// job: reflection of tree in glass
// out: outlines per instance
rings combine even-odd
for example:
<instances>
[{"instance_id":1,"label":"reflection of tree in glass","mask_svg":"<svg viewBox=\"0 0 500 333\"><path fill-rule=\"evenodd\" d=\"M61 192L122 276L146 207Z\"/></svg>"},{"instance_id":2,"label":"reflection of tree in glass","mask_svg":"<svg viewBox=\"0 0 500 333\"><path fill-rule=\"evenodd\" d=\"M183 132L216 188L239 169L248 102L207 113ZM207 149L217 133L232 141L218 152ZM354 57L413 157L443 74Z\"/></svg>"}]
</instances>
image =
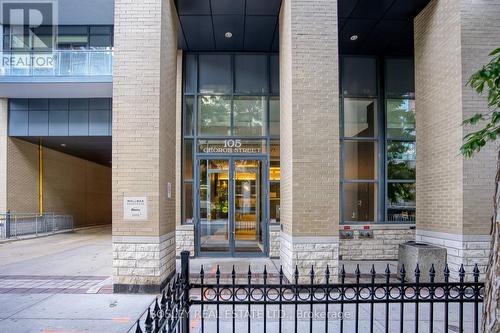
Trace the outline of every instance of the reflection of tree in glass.
<instances>
[{"instance_id":1,"label":"reflection of tree in glass","mask_svg":"<svg viewBox=\"0 0 500 333\"><path fill-rule=\"evenodd\" d=\"M388 179L397 180L415 180L416 172L414 163L415 155L415 144L408 142L393 142L388 144L387 152L388 154ZM415 202L415 197L414 184L408 183L388 183L388 198L391 204L395 204L405 202Z\"/></svg>"},{"instance_id":2,"label":"reflection of tree in glass","mask_svg":"<svg viewBox=\"0 0 500 333\"><path fill-rule=\"evenodd\" d=\"M262 97L242 97L234 99L234 113L235 125L238 129L238 134L249 134L247 135L255 134L259 135L263 126L264 100ZM250 130L246 130L243 128L250 128Z\"/></svg>"},{"instance_id":3,"label":"reflection of tree in glass","mask_svg":"<svg viewBox=\"0 0 500 333\"><path fill-rule=\"evenodd\" d=\"M406 142L392 142L388 144L387 148L388 164L388 179L415 180L415 168L414 164L415 154L415 147L414 143Z\"/></svg>"},{"instance_id":4,"label":"reflection of tree in glass","mask_svg":"<svg viewBox=\"0 0 500 333\"><path fill-rule=\"evenodd\" d=\"M231 107L229 98L226 96L202 96L200 104L200 110L201 118L200 116L201 126L205 128L210 127L225 127L229 128L230 124L230 119Z\"/></svg>"},{"instance_id":5,"label":"reflection of tree in glass","mask_svg":"<svg viewBox=\"0 0 500 333\"><path fill-rule=\"evenodd\" d=\"M413 183L388 183L388 198L391 204L411 203L415 202L415 192Z\"/></svg>"},{"instance_id":6,"label":"reflection of tree in glass","mask_svg":"<svg viewBox=\"0 0 500 333\"><path fill-rule=\"evenodd\" d=\"M388 100L387 105L387 125L388 137L395 138L400 138L411 139L415 138L415 115L414 100L399 99L397 100Z\"/></svg>"}]
</instances>

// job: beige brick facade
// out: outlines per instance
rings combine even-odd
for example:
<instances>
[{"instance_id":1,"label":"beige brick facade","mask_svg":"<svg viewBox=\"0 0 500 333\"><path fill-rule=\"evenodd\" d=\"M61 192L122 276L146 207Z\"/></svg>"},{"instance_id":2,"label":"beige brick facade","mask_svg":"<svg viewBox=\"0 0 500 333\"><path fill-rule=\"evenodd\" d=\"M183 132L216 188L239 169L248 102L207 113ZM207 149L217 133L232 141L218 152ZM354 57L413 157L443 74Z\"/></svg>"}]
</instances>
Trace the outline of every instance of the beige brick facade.
<instances>
[{"instance_id":1,"label":"beige brick facade","mask_svg":"<svg viewBox=\"0 0 500 333\"><path fill-rule=\"evenodd\" d=\"M43 212L73 215L74 227L80 227L107 224L111 224L111 168L104 166L47 148L43 148ZM7 209L14 213L39 213L39 149L37 145L14 138L8 138L7 171L8 176L7 187Z\"/></svg>"},{"instance_id":2,"label":"beige brick facade","mask_svg":"<svg viewBox=\"0 0 500 333\"><path fill-rule=\"evenodd\" d=\"M471 74L488 61L488 53L500 44L500 3L496 1L480 1L433 0L415 19L416 122L417 142L417 240L440 244L448 249L448 260L455 270L463 263L470 266L474 260L482 264L487 254L485 250L489 232L496 163L496 145L490 145L471 160L465 160L459 154L462 138L469 131L461 126L462 120L477 112L484 112L486 108L485 97L477 95L466 83ZM478 248L480 255L470 250Z\"/></svg>"},{"instance_id":3,"label":"beige brick facade","mask_svg":"<svg viewBox=\"0 0 500 333\"><path fill-rule=\"evenodd\" d=\"M172 1L150 0L138 2L119 0L115 2L115 35L113 101L113 232L114 242L126 247L128 236L130 249L136 249L137 237L145 237L155 244L167 244L167 253L175 253L175 241L163 241L164 235L173 235L167 239L175 239L176 157L176 93L177 63L176 12ZM144 285L146 289L157 289L175 269L175 264L160 254L156 269L147 271L139 270L114 270L114 286L131 284ZM146 221L128 221L124 219L123 208L123 199L129 196L147 197L148 215ZM114 268L119 268L119 262L114 259ZM171 197L167 196L170 187Z\"/></svg>"},{"instance_id":4,"label":"beige brick facade","mask_svg":"<svg viewBox=\"0 0 500 333\"><path fill-rule=\"evenodd\" d=\"M6 212L7 208L7 159L8 123L8 99L0 99L0 213Z\"/></svg>"},{"instance_id":5,"label":"beige brick facade","mask_svg":"<svg viewBox=\"0 0 500 333\"><path fill-rule=\"evenodd\" d=\"M314 248L314 237L326 237L338 247L339 201L339 111L338 62L337 1L327 0L306 1L302 0L283 0L280 14L280 54L281 162L281 222L283 226L281 249L281 255L287 275L290 277L292 267L298 264L310 267L309 262L301 253L302 249L307 253ZM330 266L337 267L337 256L333 255L336 247L328 248L323 246L305 257L310 258L312 254L317 253L319 258L324 248L326 254L322 263L328 262ZM315 177L310 177L313 170Z\"/></svg>"}]
</instances>

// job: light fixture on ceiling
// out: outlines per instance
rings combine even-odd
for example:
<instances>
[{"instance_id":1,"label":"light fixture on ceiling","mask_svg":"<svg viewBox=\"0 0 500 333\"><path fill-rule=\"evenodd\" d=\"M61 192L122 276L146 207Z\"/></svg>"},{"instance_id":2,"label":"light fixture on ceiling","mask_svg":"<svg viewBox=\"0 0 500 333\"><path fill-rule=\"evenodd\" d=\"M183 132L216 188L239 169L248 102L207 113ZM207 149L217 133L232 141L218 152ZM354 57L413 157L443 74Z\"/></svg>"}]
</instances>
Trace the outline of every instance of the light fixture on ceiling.
<instances>
[{"instance_id":1,"label":"light fixture on ceiling","mask_svg":"<svg viewBox=\"0 0 500 333\"><path fill-rule=\"evenodd\" d=\"M224 34L225 38L229 39L232 38L233 34L232 33L228 31L229 32L227 32Z\"/></svg>"},{"instance_id":2,"label":"light fixture on ceiling","mask_svg":"<svg viewBox=\"0 0 500 333\"><path fill-rule=\"evenodd\" d=\"M66 147L66 144L65 143L61 143L60 146L62 147Z\"/></svg>"},{"instance_id":3,"label":"light fixture on ceiling","mask_svg":"<svg viewBox=\"0 0 500 333\"><path fill-rule=\"evenodd\" d=\"M352 35L350 38L351 41L356 41L358 39L358 35Z\"/></svg>"}]
</instances>

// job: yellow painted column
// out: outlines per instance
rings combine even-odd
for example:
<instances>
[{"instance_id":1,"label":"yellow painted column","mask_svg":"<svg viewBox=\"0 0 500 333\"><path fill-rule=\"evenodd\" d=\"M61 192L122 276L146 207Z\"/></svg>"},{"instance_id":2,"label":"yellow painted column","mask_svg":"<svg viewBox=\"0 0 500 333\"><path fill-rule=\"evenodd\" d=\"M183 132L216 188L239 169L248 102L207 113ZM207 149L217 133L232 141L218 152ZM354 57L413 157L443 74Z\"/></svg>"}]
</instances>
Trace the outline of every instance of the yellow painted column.
<instances>
[{"instance_id":1,"label":"yellow painted column","mask_svg":"<svg viewBox=\"0 0 500 333\"><path fill-rule=\"evenodd\" d=\"M41 216L44 212L43 207L43 148L41 139L40 138L38 153L39 151L39 213Z\"/></svg>"}]
</instances>

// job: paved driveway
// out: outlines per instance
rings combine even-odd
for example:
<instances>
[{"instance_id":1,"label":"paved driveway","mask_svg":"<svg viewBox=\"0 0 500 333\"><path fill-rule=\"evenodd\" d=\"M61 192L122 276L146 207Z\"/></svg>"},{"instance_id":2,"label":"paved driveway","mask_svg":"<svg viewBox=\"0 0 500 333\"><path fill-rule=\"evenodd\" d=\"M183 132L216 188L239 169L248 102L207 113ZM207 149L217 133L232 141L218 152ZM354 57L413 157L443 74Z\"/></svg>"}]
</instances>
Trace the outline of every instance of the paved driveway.
<instances>
[{"instance_id":1,"label":"paved driveway","mask_svg":"<svg viewBox=\"0 0 500 333\"><path fill-rule=\"evenodd\" d=\"M68 333L85 332L103 333L108 332L125 332L136 318L155 297L151 295L128 295L112 294L112 260L111 227L100 227L80 230L74 233L64 234L0 244L0 333L53 333L64 332Z\"/></svg>"}]
</instances>

